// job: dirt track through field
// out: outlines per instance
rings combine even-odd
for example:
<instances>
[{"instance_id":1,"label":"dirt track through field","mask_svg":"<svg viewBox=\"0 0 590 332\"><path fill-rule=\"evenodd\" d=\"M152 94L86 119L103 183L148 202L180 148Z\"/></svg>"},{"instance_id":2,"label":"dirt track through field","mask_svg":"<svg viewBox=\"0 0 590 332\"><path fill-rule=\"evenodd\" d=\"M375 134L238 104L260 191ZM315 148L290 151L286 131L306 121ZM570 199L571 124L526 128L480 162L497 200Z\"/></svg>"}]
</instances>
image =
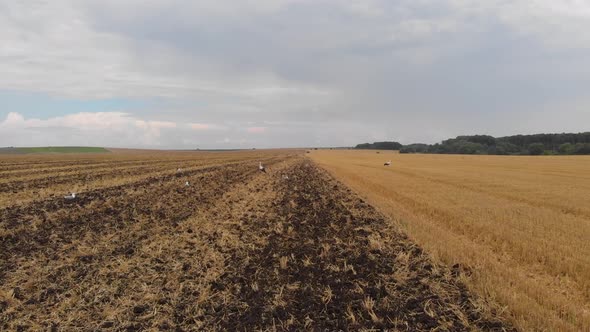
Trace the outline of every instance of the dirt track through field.
<instances>
[{"instance_id":1,"label":"dirt track through field","mask_svg":"<svg viewBox=\"0 0 590 332\"><path fill-rule=\"evenodd\" d=\"M407 331L433 330L512 330L466 290L458 277L463 272L460 267L449 268L433 264L423 251L395 229L376 211L308 160L298 155L268 160L269 172L265 174L247 165L236 164L194 171L181 177L190 179L193 186L186 188L179 187L179 177L171 175L126 185L120 188L105 188L88 193L75 203L33 202L23 207L7 207L2 213L0 293L0 330L94 330L137 331L149 329L186 331L201 330L336 330L387 329Z\"/></svg>"}]
</instances>

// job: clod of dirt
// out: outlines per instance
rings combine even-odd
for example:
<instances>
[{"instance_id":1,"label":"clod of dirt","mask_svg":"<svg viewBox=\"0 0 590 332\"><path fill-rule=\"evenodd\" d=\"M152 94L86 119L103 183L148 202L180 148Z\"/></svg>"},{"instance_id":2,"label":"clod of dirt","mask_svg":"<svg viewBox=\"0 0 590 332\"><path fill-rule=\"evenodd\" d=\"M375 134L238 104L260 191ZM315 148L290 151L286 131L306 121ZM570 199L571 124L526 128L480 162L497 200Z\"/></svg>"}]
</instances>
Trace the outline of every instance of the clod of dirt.
<instances>
[{"instance_id":1,"label":"clod of dirt","mask_svg":"<svg viewBox=\"0 0 590 332\"><path fill-rule=\"evenodd\" d=\"M107 321L103 322L100 326L100 327L105 329L110 328L112 328L114 326L114 322L112 321Z\"/></svg>"},{"instance_id":2,"label":"clod of dirt","mask_svg":"<svg viewBox=\"0 0 590 332\"><path fill-rule=\"evenodd\" d=\"M138 305L133 307L133 313L136 315L141 315L145 313L149 310L149 306L147 305Z\"/></svg>"}]
</instances>

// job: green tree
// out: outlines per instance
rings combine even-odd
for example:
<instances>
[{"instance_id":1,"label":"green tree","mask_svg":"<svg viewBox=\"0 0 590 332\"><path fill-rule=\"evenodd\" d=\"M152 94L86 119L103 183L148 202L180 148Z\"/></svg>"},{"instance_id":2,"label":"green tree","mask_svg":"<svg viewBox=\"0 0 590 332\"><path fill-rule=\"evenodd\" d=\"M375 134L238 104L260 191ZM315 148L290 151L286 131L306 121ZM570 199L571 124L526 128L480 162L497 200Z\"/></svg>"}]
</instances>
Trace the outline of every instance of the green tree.
<instances>
[{"instance_id":1,"label":"green tree","mask_svg":"<svg viewBox=\"0 0 590 332\"><path fill-rule=\"evenodd\" d=\"M558 150L560 154L573 154L574 152L575 147L572 144L568 142L569 143L564 143L559 146Z\"/></svg>"},{"instance_id":2,"label":"green tree","mask_svg":"<svg viewBox=\"0 0 590 332\"><path fill-rule=\"evenodd\" d=\"M519 147L515 145L505 141L501 141L497 143L495 151L495 154L503 155L510 154L517 154L521 151Z\"/></svg>"},{"instance_id":3,"label":"green tree","mask_svg":"<svg viewBox=\"0 0 590 332\"><path fill-rule=\"evenodd\" d=\"M532 155L541 155L545 151L545 147L544 144L540 143L533 143L528 146L529 153Z\"/></svg>"},{"instance_id":4,"label":"green tree","mask_svg":"<svg viewBox=\"0 0 590 332\"><path fill-rule=\"evenodd\" d=\"M581 154L579 155L586 154L590 154L590 143L577 143L574 148L574 154Z\"/></svg>"},{"instance_id":5,"label":"green tree","mask_svg":"<svg viewBox=\"0 0 590 332\"><path fill-rule=\"evenodd\" d=\"M484 148L482 144L477 143L467 142L466 143L465 141L455 145L457 148L457 152L461 154L478 154L483 153Z\"/></svg>"}]
</instances>

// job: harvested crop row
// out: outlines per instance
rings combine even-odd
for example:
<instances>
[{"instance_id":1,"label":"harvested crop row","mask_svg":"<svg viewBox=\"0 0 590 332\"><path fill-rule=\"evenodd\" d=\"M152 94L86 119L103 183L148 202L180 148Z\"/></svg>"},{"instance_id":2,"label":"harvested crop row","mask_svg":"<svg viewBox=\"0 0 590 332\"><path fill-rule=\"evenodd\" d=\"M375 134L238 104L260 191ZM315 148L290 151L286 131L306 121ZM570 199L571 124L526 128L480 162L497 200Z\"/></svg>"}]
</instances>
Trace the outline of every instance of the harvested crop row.
<instances>
[{"instance_id":1,"label":"harvested crop row","mask_svg":"<svg viewBox=\"0 0 590 332\"><path fill-rule=\"evenodd\" d=\"M183 173L206 166L221 165L232 163L244 163L255 158L261 160L254 156L228 159L224 158L218 159L196 160L186 161L182 164L176 161L172 166L168 164L143 166L138 168L128 167L118 168L114 167L100 171L78 173L50 176L31 181L20 181L9 183L0 183L0 206L6 206L27 203L31 201L45 199L49 197L59 196L71 191L79 192L141 181L146 178L168 174L176 174L176 168L181 167Z\"/></svg>"},{"instance_id":2,"label":"harvested crop row","mask_svg":"<svg viewBox=\"0 0 590 332\"><path fill-rule=\"evenodd\" d=\"M78 195L76 202L78 207L85 208L90 208L90 204L97 204L105 199L109 197L117 199L150 190L150 188L159 186L161 187L163 183L175 180L179 183L188 176L192 176L229 166L231 164L226 164L189 169L185 169L182 173L171 172L143 175L138 178L130 177L134 181L127 181L109 186L106 186L84 192ZM0 209L0 225L5 224L4 228L17 227L22 223L30 222L30 218L37 215L38 211L42 211L46 213L54 212L66 208L68 203L59 196L57 197L52 196L43 200L34 201L23 205L14 205ZM271 158L265 162L275 162L280 158ZM232 165L241 164L241 162Z\"/></svg>"},{"instance_id":3,"label":"harvested crop row","mask_svg":"<svg viewBox=\"0 0 590 332\"><path fill-rule=\"evenodd\" d=\"M175 159L181 160L184 159L194 159L196 153L203 158L208 158L212 155L205 153L169 152L159 151L158 153L146 151L148 152L129 154L114 153L100 154L46 154L38 154L11 156L3 155L0 161L0 171L33 170L41 168L87 166L103 163L117 163L139 161L161 161Z\"/></svg>"},{"instance_id":4,"label":"harvested crop row","mask_svg":"<svg viewBox=\"0 0 590 332\"><path fill-rule=\"evenodd\" d=\"M25 169L32 170L40 168L72 166L81 165L92 165L101 162L110 162L123 161L120 159L109 158L103 155L99 157L95 156L81 157L78 155L75 157L53 156L43 156L36 155L32 156L11 158L4 156L2 161L0 164L0 171L12 171ZM142 158L136 158L130 159L126 158L123 160L139 160Z\"/></svg>"},{"instance_id":5,"label":"harvested crop row","mask_svg":"<svg viewBox=\"0 0 590 332\"><path fill-rule=\"evenodd\" d=\"M184 152L172 151L160 151L156 152L128 153L121 153L90 155L38 155L18 156L14 157L3 155L0 156L0 172L36 171L38 170L65 167L83 167L104 164L121 164L129 162L139 162L143 161L150 162L204 160L232 157L246 157L256 155L264 155L270 153L262 151L254 153L250 151L230 152L202 152L188 151Z\"/></svg>"},{"instance_id":6,"label":"harvested crop row","mask_svg":"<svg viewBox=\"0 0 590 332\"><path fill-rule=\"evenodd\" d=\"M0 181L0 193L5 192L14 192L26 189L39 189L49 187L56 184L62 184L72 182L87 182L97 179L123 177L131 173L136 173L145 170L153 173L160 170L174 170L179 166L184 167L190 165L195 166L195 161L185 161L184 163L180 162L167 162L149 163L145 164L141 163L126 165L114 164L102 165L96 168L91 168L71 169L59 172L50 172L25 176L17 176L8 178ZM205 165L212 163L206 162L201 163Z\"/></svg>"},{"instance_id":7,"label":"harvested crop row","mask_svg":"<svg viewBox=\"0 0 590 332\"><path fill-rule=\"evenodd\" d=\"M4 179L0 179L0 190L5 191L12 189L16 190L24 188L33 188L39 185L55 182L59 182L64 179L81 180L85 174L89 178L95 176L102 176L110 174L114 176L121 176L117 171L137 170L143 168L153 170L160 168L170 167L174 168L201 165L206 165L219 164L234 161L245 161L256 157L252 157L248 158L229 158L187 159L157 160L135 161L131 163L121 162L116 162L80 167L59 169L55 171L48 169L41 169L36 172L30 172L22 174L3 174Z\"/></svg>"},{"instance_id":8,"label":"harvested crop row","mask_svg":"<svg viewBox=\"0 0 590 332\"><path fill-rule=\"evenodd\" d=\"M98 162L85 164L61 165L48 167L40 167L34 168L22 167L16 170L4 171L0 172L0 178L1 182L14 181L18 179L32 179L41 178L48 175L55 174L64 175L62 174L90 171L94 171L111 167L122 168L126 167L143 166L165 164L170 164L186 162L186 159L156 160L151 160L137 159L134 160Z\"/></svg>"},{"instance_id":9,"label":"harvested crop row","mask_svg":"<svg viewBox=\"0 0 590 332\"><path fill-rule=\"evenodd\" d=\"M30 168L26 165L14 170L0 172L0 183L4 183L19 182L25 180L29 181L34 180L57 176L64 177L74 174L92 174L98 172L102 172L109 169L113 170L137 167L152 167L160 165L170 165L180 167L191 163L208 164L228 161L228 156L212 156L204 157L199 154L192 154L189 159L185 156L184 158L175 157L155 159L151 158L124 160L111 160L105 161L98 159L93 163L73 164L43 167ZM237 156L229 157L235 160L244 160L258 157L253 155L251 156Z\"/></svg>"}]
</instances>

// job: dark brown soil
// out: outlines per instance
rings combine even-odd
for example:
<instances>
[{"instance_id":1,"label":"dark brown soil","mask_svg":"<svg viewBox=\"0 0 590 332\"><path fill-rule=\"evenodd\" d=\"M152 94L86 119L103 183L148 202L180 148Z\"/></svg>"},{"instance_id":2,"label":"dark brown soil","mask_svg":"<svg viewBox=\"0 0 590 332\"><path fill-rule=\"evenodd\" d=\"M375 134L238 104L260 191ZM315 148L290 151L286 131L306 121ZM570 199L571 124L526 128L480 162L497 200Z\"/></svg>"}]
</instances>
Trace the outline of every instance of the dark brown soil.
<instances>
[{"instance_id":1,"label":"dark brown soil","mask_svg":"<svg viewBox=\"0 0 590 332\"><path fill-rule=\"evenodd\" d=\"M272 232L276 219L260 219L250 225L248 231L265 233L268 237L268 245L243 255L245 261L236 260L233 271L228 271L214 287L221 290L229 289L236 298L216 312L214 322L224 329L245 331L275 329L284 330L301 330L308 329L330 331L345 330L382 330L423 331L438 330L461 331L476 329L500 331L512 329L474 304L474 300L463 284L457 281L457 271L434 265L425 254L402 234L388 226L382 216L325 173L309 163L298 164L289 170L290 179L277 184L276 189L282 195L273 205L279 218L291 230L284 232ZM280 258L286 259L286 264L280 265Z\"/></svg>"}]
</instances>

